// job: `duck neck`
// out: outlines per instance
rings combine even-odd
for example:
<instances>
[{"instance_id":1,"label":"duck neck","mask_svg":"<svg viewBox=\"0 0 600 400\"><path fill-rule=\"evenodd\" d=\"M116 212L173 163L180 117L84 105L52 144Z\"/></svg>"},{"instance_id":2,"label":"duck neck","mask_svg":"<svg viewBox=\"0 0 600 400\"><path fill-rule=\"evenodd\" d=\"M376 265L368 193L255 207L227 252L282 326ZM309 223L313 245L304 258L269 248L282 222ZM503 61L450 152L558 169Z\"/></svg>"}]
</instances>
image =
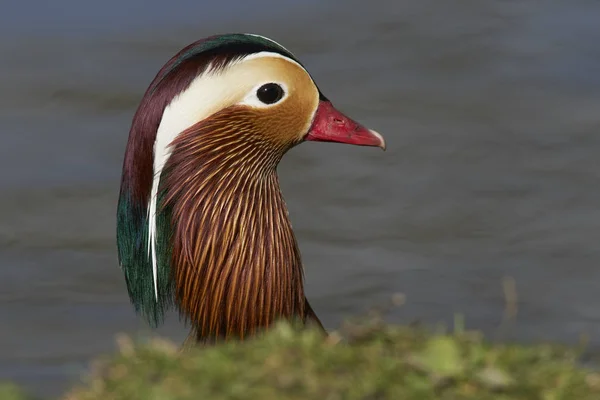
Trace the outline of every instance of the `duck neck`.
<instances>
[{"instance_id":1,"label":"duck neck","mask_svg":"<svg viewBox=\"0 0 600 400\"><path fill-rule=\"evenodd\" d=\"M280 190L276 167L285 150L272 148L259 140L241 137L237 140L222 140L218 134L205 135L197 130L193 135L184 133L174 143L173 151L161 180L163 212L169 212L172 244L171 266L176 301L181 313L192 323L200 339L224 337L242 338L268 326L278 319L305 318L305 299L303 285L303 272L299 248L289 220L287 208Z\"/></svg>"}]
</instances>

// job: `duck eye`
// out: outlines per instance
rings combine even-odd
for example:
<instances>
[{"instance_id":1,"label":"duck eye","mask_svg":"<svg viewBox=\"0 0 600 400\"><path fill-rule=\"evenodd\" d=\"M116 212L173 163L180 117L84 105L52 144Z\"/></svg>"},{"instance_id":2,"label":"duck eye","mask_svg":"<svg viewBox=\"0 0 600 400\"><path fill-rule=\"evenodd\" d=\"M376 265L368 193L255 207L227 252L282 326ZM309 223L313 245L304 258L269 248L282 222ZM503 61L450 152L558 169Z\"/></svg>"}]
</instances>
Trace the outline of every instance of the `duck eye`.
<instances>
[{"instance_id":1,"label":"duck eye","mask_svg":"<svg viewBox=\"0 0 600 400\"><path fill-rule=\"evenodd\" d=\"M283 97L284 93L283 88L279 85L275 83L268 83L264 85L257 89L256 95L260 101L266 104L272 104L278 102Z\"/></svg>"}]
</instances>

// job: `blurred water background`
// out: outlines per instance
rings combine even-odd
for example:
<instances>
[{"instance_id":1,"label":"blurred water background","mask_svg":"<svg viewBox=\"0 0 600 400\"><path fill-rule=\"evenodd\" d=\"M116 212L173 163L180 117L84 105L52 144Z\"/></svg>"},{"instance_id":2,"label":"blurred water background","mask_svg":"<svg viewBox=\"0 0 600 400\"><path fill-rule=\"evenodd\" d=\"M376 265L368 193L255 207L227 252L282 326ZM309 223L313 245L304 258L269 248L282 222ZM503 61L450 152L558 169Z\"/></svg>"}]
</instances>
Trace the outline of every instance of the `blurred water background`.
<instances>
[{"instance_id":1,"label":"blurred water background","mask_svg":"<svg viewBox=\"0 0 600 400\"><path fill-rule=\"evenodd\" d=\"M113 350L115 333L144 334L150 330L134 315L116 259L114 216L123 154L132 115L143 92L162 64L184 45L210 34L225 32L255 32L274 38L298 55L335 106L386 136L389 151L329 144L305 143L288 154L280 167L282 185L304 257L309 298L328 329L401 291L407 296L407 304L388 315L391 321L451 322L457 312L465 315L467 327L482 329L499 340L576 342L583 332L590 336L592 349L600 346L600 22L600 2L589 0L557 1L446 1L256 1L226 0L218 2L141 0L89 2L70 0L46 1L9 2L0 15L0 379L16 380L38 395L55 396L78 379L92 357ZM518 316L498 334L505 307L502 280L512 276L518 293ZM180 340L186 331L174 316L158 332Z\"/></svg>"}]
</instances>

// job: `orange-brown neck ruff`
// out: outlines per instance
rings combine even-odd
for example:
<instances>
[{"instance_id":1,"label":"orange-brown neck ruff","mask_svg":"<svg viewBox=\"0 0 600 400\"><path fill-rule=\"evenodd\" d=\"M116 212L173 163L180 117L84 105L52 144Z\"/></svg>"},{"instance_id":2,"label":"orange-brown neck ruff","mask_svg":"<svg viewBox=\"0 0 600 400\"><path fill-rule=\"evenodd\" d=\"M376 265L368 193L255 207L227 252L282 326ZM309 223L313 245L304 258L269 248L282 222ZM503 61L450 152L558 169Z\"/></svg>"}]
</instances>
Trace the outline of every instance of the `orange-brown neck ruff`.
<instances>
[{"instance_id":1,"label":"orange-brown neck ruff","mask_svg":"<svg viewBox=\"0 0 600 400\"><path fill-rule=\"evenodd\" d=\"M245 108L230 107L182 132L172 144L173 150L161 179L162 210L170 210L173 250L172 256L173 276L177 301L180 311L194 326L200 339L236 337L242 338L270 325L275 319L296 317L305 320L305 300L303 288L303 273L299 249L289 221L287 209L279 187L276 167L282 156L295 143L288 143L274 135L260 134L255 127L256 111Z\"/></svg>"}]
</instances>

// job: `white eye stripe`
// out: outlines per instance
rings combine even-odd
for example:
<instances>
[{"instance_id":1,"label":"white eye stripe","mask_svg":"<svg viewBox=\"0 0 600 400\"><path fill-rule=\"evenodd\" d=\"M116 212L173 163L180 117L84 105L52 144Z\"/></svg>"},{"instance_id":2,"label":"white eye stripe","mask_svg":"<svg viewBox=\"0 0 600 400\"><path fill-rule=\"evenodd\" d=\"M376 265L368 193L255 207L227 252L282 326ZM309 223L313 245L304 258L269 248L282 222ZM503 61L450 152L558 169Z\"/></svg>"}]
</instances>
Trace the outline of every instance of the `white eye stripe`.
<instances>
[{"instance_id":1,"label":"white eye stripe","mask_svg":"<svg viewBox=\"0 0 600 400\"><path fill-rule=\"evenodd\" d=\"M284 101L289 96L289 92L288 87L285 83L281 82L273 81L266 81L259 84L252 88L242 101L237 104L243 105L247 105L252 107L261 108L268 108L276 105ZM257 97L257 93L258 89L265 85L271 83L279 85L283 90L283 96L277 101L273 103L269 104L264 103Z\"/></svg>"},{"instance_id":2,"label":"white eye stripe","mask_svg":"<svg viewBox=\"0 0 600 400\"><path fill-rule=\"evenodd\" d=\"M253 53L248 55L242 58L239 62L242 62L256 59L265 58L278 58L283 59L291 63L296 65L302 69L306 71L306 69L296 61L288 57L278 53L266 51L261 51L263 52Z\"/></svg>"},{"instance_id":3,"label":"white eye stripe","mask_svg":"<svg viewBox=\"0 0 600 400\"><path fill-rule=\"evenodd\" d=\"M284 49L289 52L290 51L279 43L272 39L261 35L250 33L246 33L246 35L257 37L271 42Z\"/></svg>"}]
</instances>

